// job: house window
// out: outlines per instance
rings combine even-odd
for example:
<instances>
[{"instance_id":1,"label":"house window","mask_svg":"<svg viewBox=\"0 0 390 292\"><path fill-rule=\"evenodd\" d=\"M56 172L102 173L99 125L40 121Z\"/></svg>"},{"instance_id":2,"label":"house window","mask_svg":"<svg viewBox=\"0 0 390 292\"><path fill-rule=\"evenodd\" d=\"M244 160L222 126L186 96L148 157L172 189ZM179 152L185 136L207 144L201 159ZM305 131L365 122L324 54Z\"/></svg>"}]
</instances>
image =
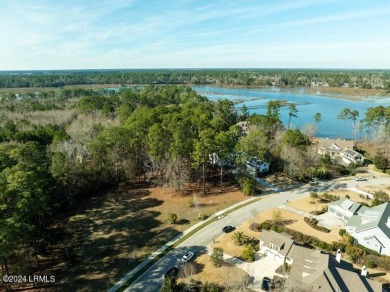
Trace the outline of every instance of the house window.
<instances>
[{"instance_id":1,"label":"house window","mask_svg":"<svg viewBox=\"0 0 390 292\"><path fill-rule=\"evenodd\" d=\"M274 250L278 251L281 249L279 247L271 243L270 244L270 248Z\"/></svg>"}]
</instances>

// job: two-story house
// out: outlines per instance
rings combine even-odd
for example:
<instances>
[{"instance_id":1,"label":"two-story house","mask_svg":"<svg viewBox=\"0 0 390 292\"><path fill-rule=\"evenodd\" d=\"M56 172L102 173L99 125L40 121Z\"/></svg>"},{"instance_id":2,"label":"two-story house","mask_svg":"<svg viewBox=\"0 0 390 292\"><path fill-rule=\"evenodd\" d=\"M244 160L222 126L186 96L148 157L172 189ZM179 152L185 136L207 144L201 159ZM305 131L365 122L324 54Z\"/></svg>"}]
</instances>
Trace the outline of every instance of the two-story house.
<instances>
[{"instance_id":1,"label":"two-story house","mask_svg":"<svg viewBox=\"0 0 390 292\"><path fill-rule=\"evenodd\" d=\"M294 242L291 236L285 233L278 233L273 231L263 230L259 239L260 240L259 245L261 253L262 252L272 259L276 262L282 264L286 262L291 265L292 260L289 256L292 247Z\"/></svg>"}]
</instances>

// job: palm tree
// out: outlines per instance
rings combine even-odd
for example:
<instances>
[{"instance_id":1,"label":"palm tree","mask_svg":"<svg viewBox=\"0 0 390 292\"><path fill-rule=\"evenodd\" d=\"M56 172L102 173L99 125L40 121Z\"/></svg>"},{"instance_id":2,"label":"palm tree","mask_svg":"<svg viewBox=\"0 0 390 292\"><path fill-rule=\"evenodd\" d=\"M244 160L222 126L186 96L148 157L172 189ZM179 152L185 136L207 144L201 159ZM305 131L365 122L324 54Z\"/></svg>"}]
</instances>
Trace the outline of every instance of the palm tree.
<instances>
[{"instance_id":1,"label":"palm tree","mask_svg":"<svg viewBox=\"0 0 390 292\"><path fill-rule=\"evenodd\" d=\"M289 111L288 116L289 114L288 128L288 130L290 126L290 122L292 117L296 118L297 116L298 111L295 104L291 103L290 105L289 103L288 109L289 107Z\"/></svg>"},{"instance_id":2,"label":"palm tree","mask_svg":"<svg viewBox=\"0 0 390 292\"><path fill-rule=\"evenodd\" d=\"M350 111L348 117L346 118L352 120L353 124L352 132L353 142L354 140L356 144L355 138L356 140L356 134L355 136L356 130L356 121L359 115L359 111L357 110L352 110L354 111Z\"/></svg>"},{"instance_id":3,"label":"palm tree","mask_svg":"<svg viewBox=\"0 0 390 292\"><path fill-rule=\"evenodd\" d=\"M344 137L345 125L346 119L348 119L350 115L351 112L349 108L346 108L342 109L337 117L339 119L344 121L342 134L342 138Z\"/></svg>"},{"instance_id":4,"label":"palm tree","mask_svg":"<svg viewBox=\"0 0 390 292\"><path fill-rule=\"evenodd\" d=\"M242 233L244 232L235 232L232 237L232 238L235 242L236 244L241 246L242 245L244 244L247 239L247 236Z\"/></svg>"}]
</instances>

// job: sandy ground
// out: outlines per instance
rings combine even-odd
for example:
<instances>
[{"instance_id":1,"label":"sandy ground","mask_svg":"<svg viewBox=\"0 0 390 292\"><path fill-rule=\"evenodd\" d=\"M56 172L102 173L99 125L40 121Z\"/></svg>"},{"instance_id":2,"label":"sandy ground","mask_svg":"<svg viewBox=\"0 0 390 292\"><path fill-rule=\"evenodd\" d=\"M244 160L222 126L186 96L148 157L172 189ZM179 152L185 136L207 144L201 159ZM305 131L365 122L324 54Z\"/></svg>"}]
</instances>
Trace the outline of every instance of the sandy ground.
<instances>
[{"instance_id":1,"label":"sandy ground","mask_svg":"<svg viewBox=\"0 0 390 292\"><path fill-rule=\"evenodd\" d=\"M207 281L216 283L224 286L227 282L231 284L239 281L244 278L248 274L240 268L224 266L216 268L211 261L211 257L205 253L204 255L198 256L193 263L193 273L192 277L186 276L182 274L179 277L178 282L186 282L191 278L197 281L200 281L204 283Z\"/></svg>"}]
</instances>

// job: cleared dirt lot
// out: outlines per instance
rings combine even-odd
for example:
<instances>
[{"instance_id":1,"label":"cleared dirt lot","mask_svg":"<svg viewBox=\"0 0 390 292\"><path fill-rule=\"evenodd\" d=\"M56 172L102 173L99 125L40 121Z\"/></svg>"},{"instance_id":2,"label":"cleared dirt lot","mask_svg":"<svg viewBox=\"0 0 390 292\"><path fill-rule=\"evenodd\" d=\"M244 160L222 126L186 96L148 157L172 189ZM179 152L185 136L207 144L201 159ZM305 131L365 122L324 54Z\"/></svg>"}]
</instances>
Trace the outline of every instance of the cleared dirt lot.
<instances>
[{"instance_id":1,"label":"cleared dirt lot","mask_svg":"<svg viewBox=\"0 0 390 292\"><path fill-rule=\"evenodd\" d=\"M124 185L118 188L99 193L79 204L78 208L70 213L62 215L61 223L69 235L68 239L69 249L72 256L72 262L65 262L61 256L53 260L55 268L49 272L56 274L56 279L60 286L65 287L71 291L96 291L108 288L126 274L149 254L155 251L167 242L192 225L198 222L198 213L210 215L247 198L238 189L231 187L226 187L223 193L217 188L211 189L206 196L201 195L195 190L190 189L183 195L170 192L166 189L150 187L143 185ZM167 219L168 213L175 213L177 217L177 224L170 224ZM198 207L188 207L189 198L193 198Z\"/></svg>"}]
</instances>

